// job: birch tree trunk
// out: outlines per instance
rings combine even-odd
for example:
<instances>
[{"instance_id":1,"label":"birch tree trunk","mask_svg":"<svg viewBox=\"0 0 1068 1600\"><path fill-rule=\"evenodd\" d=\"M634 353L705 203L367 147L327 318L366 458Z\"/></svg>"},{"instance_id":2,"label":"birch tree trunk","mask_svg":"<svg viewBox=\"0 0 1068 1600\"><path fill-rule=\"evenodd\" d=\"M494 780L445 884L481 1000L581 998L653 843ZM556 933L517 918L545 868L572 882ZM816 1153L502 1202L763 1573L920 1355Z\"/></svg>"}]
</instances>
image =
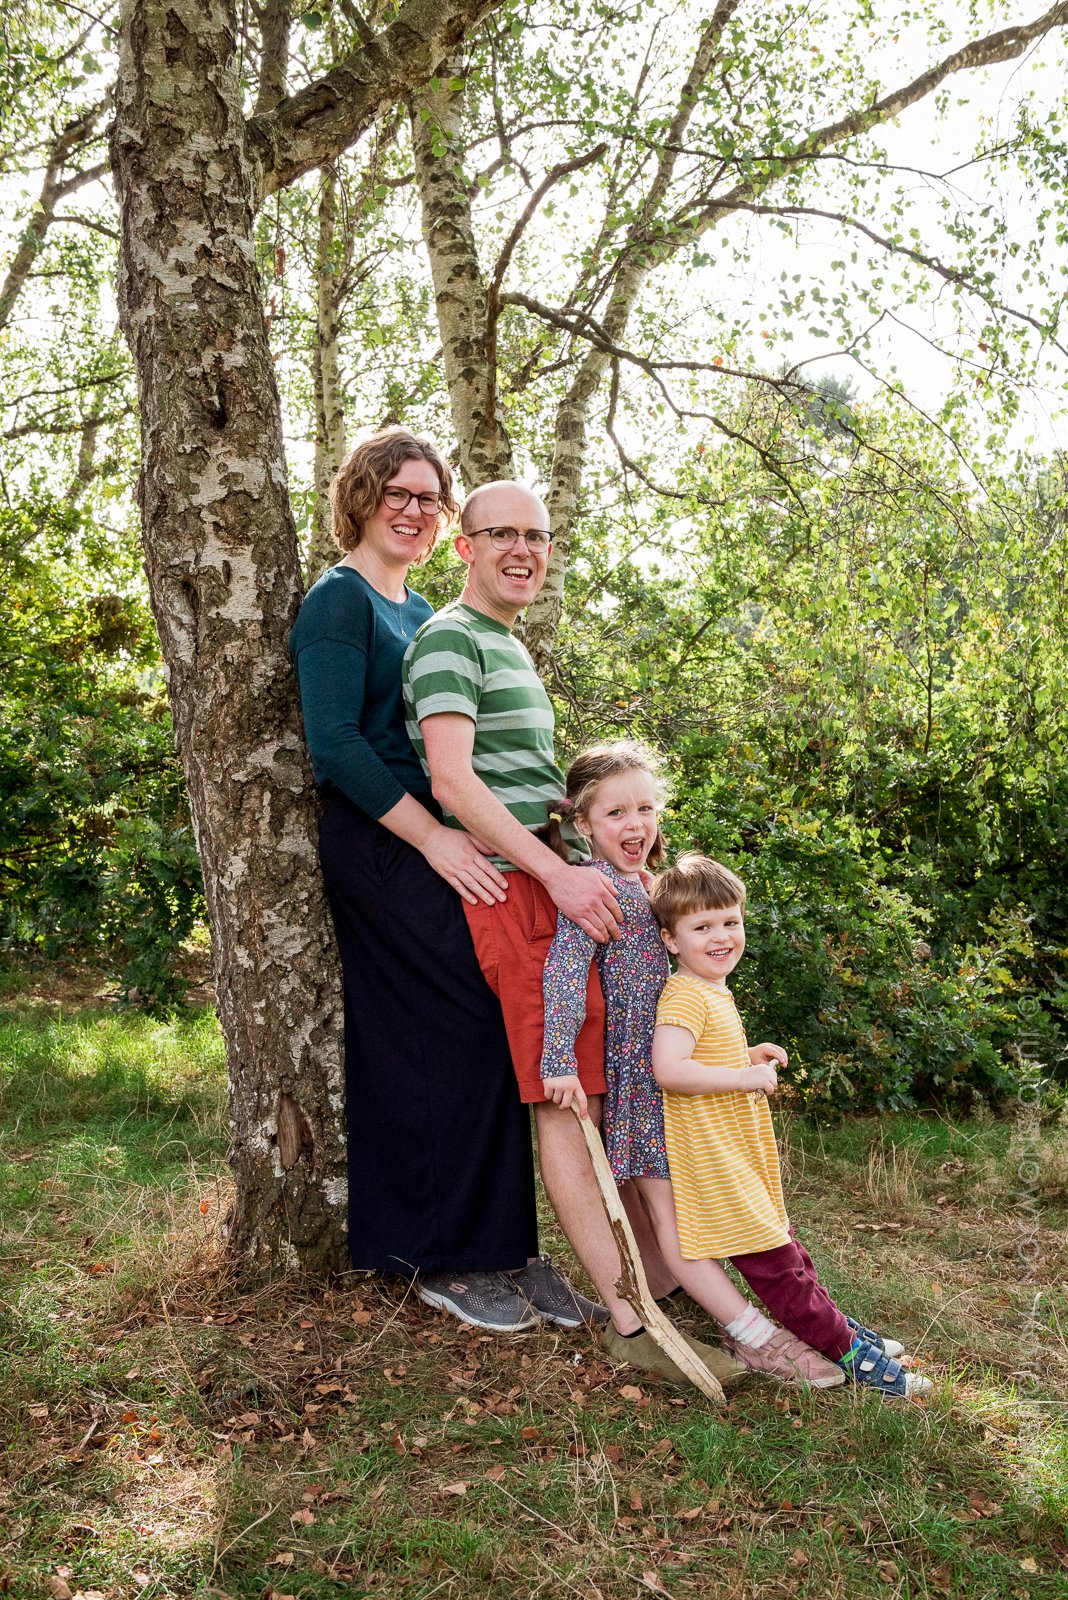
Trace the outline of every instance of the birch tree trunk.
<instances>
[{"instance_id":1,"label":"birch tree trunk","mask_svg":"<svg viewBox=\"0 0 1068 1600\"><path fill-rule=\"evenodd\" d=\"M314 582L340 555L331 538L332 521L328 486L346 454L346 436L339 367L339 315L338 294L341 277L335 249L337 233L337 181L331 172L323 171L318 216L318 259L316 269L316 320L312 358L316 419L314 466L315 495L307 570L308 583Z\"/></svg>"},{"instance_id":2,"label":"birch tree trunk","mask_svg":"<svg viewBox=\"0 0 1068 1600\"><path fill-rule=\"evenodd\" d=\"M456 151L446 147L458 134L463 91L451 90L448 83L459 69L457 60L445 60L436 70L443 87L422 92L412 108L412 141L416 179L420 196L423 235L430 263L451 413L460 451L460 472L468 491L485 482L515 477L511 446L499 404L487 402L496 387L488 382L488 292L478 260L468 190Z\"/></svg>"},{"instance_id":3,"label":"birch tree trunk","mask_svg":"<svg viewBox=\"0 0 1068 1600\"><path fill-rule=\"evenodd\" d=\"M143 454L139 494L148 574L201 859L212 932L217 1002L229 1054L236 1203L229 1238L253 1269L283 1263L342 1268L345 1184L339 977L328 913L316 871L315 808L286 641L301 595L297 541L287 496L279 403L261 307L253 243L255 183L246 152L232 17L225 0L195 0L164 13L138 0L124 7L112 156L122 216L121 319L139 374Z\"/></svg>"},{"instance_id":4,"label":"birch tree trunk","mask_svg":"<svg viewBox=\"0 0 1068 1600\"><path fill-rule=\"evenodd\" d=\"M587 424L590 408L610 360L606 350L595 346L588 350L557 409L550 487L547 502L554 542L544 586L525 614L524 641L542 678L547 677L563 610L566 569L588 447ZM721 0L701 34L659 157L652 183L630 228L616 280L601 325L608 341L620 342L647 275L657 256L644 240L669 189L684 136L696 102L699 88L716 61L721 35L740 0Z\"/></svg>"},{"instance_id":5,"label":"birch tree trunk","mask_svg":"<svg viewBox=\"0 0 1068 1600\"><path fill-rule=\"evenodd\" d=\"M205 881L219 1009L228 1054L236 1195L229 1240L248 1272L295 1266L326 1272L346 1265L340 982L333 935L316 859L316 807L286 639L301 596L297 541L287 493L280 410L257 279L253 234L256 208L263 196L335 158L386 110L417 87L494 0L405 0L386 27L315 82L244 122L241 108L236 7L228 0L121 0L118 79L111 156L121 214L120 315L139 378L143 456L139 492L147 569ZM271 94L285 81L273 62Z\"/></svg>"}]
</instances>

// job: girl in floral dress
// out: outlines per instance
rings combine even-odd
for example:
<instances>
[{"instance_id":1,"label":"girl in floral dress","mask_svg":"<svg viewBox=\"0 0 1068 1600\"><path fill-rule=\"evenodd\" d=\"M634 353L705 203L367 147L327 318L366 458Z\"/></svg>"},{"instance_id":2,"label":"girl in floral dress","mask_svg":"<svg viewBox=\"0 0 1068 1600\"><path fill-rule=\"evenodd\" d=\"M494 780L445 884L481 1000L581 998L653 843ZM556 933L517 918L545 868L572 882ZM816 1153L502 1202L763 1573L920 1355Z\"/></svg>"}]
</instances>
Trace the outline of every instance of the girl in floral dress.
<instances>
[{"instance_id":1,"label":"girl in floral dress","mask_svg":"<svg viewBox=\"0 0 1068 1600\"><path fill-rule=\"evenodd\" d=\"M609 1161L618 1185L633 1184L653 1226L671 1194L665 1143L662 1096L652 1072L651 1046L658 999L669 974L668 957L650 908L642 873L658 864L665 853L657 816L665 797L657 756L638 743L624 741L592 748L575 759L567 774L565 799L559 809L593 845L594 865L612 882L623 913L620 938L598 945L579 927L561 914L544 973L545 1025L541 1073L547 1098L564 1107L575 1101L584 1116L587 1102L577 1076L574 1043L584 1017L589 961L597 960L606 1006L605 1070L607 1082L602 1130ZM753 1369L789 1381L830 1388L845 1382L842 1369L773 1323L745 1299L721 1268L701 1282L701 1303L727 1329L736 1358ZM675 1240L657 1237L665 1257L685 1289L689 1275ZM625 1347L613 1353L626 1360Z\"/></svg>"}]
</instances>

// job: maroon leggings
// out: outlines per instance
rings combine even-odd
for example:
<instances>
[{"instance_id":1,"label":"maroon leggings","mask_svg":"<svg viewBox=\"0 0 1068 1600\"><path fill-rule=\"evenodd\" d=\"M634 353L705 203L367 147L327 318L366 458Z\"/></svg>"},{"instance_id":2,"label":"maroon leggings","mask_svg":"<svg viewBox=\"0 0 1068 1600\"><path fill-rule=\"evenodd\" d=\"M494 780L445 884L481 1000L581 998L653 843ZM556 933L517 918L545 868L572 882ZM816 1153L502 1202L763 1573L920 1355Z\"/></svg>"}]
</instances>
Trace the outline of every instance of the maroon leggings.
<instances>
[{"instance_id":1,"label":"maroon leggings","mask_svg":"<svg viewBox=\"0 0 1068 1600\"><path fill-rule=\"evenodd\" d=\"M794 1236L791 1228L791 1242L774 1249L730 1257L732 1264L775 1319L785 1328L831 1360L837 1360L851 1348L854 1336L843 1315L820 1283L810 1256Z\"/></svg>"}]
</instances>

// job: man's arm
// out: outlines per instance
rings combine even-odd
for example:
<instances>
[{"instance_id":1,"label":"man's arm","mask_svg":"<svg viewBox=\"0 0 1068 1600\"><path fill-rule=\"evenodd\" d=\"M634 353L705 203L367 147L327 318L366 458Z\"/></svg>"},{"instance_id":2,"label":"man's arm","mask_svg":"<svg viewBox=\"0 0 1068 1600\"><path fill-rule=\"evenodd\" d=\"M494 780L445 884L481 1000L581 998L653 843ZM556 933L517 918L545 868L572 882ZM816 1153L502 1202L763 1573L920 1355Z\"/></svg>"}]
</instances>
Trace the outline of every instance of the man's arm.
<instances>
[{"instance_id":1,"label":"man's arm","mask_svg":"<svg viewBox=\"0 0 1068 1600\"><path fill-rule=\"evenodd\" d=\"M560 910L600 943L618 935L621 927L620 909L612 888L602 874L589 868L568 865L512 816L472 768L475 722L464 714L447 712L425 717L420 724L434 797L477 839L491 846L498 854L540 881Z\"/></svg>"}]
</instances>

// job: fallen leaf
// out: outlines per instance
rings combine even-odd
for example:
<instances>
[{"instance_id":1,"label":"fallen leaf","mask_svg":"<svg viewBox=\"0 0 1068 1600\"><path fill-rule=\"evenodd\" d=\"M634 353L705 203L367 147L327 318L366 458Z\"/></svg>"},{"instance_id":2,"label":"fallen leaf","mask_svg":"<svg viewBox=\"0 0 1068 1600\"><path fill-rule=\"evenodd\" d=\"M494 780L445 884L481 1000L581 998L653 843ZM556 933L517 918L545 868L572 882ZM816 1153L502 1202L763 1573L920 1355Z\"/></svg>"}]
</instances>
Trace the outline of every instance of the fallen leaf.
<instances>
[{"instance_id":1,"label":"fallen leaf","mask_svg":"<svg viewBox=\"0 0 1068 1600\"><path fill-rule=\"evenodd\" d=\"M285 1567L292 1565L295 1559L295 1552L288 1551L278 1552L278 1553L267 1561L266 1565L277 1565Z\"/></svg>"},{"instance_id":2,"label":"fallen leaf","mask_svg":"<svg viewBox=\"0 0 1068 1600\"><path fill-rule=\"evenodd\" d=\"M58 1576L52 1576L49 1581L50 1594L57 1600L73 1600L73 1592L64 1579Z\"/></svg>"},{"instance_id":3,"label":"fallen leaf","mask_svg":"<svg viewBox=\"0 0 1068 1600\"><path fill-rule=\"evenodd\" d=\"M492 1481L499 1481L505 1474L505 1467L501 1464L497 1464L487 1470L485 1474L486 1479Z\"/></svg>"},{"instance_id":4,"label":"fallen leaf","mask_svg":"<svg viewBox=\"0 0 1068 1600\"><path fill-rule=\"evenodd\" d=\"M305 1506L295 1511L291 1516L291 1522L309 1526L314 1524L317 1520L314 1513Z\"/></svg>"},{"instance_id":5,"label":"fallen leaf","mask_svg":"<svg viewBox=\"0 0 1068 1600\"><path fill-rule=\"evenodd\" d=\"M444 1486L440 1492L445 1495L458 1496L465 1495L469 1486L467 1481L459 1481L454 1483Z\"/></svg>"},{"instance_id":6,"label":"fallen leaf","mask_svg":"<svg viewBox=\"0 0 1068 1600\"><path fill-rule=\"evenodd\" d=\"M1027 1557L1020 1560L1019 1564L1021 1569L1026 1572L1034 1574L1040 1571L1037 1561L1032 1557Z\"/></svg>"},{"instance_id":7,"label":"fallen leaf","mask_svg":"<svg viewBox=\"0 0 1068 1600\"><path fill-rule=\"evenodd\" d=\"M619 1390L621 1398L628 1400L639 1400L644 1398L643 1391L639 1386L629 1384L625 1384Z\"/></svg>"}]
</instances>

